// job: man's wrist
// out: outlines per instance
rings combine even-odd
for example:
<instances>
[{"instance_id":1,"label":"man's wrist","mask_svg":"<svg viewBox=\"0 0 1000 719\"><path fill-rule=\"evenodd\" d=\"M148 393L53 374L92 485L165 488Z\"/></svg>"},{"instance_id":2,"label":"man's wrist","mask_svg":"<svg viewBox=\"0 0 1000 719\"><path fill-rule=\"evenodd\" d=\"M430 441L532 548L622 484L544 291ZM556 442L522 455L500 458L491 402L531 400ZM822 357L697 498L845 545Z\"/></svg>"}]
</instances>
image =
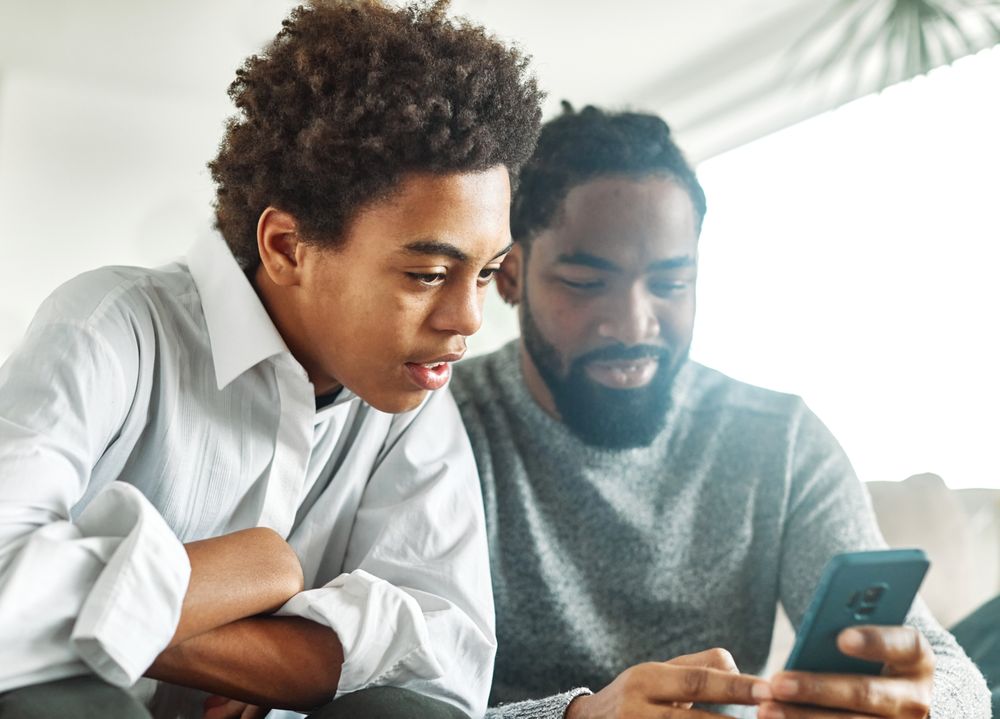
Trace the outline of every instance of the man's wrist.
<instances>
[{"instance_id":1,"label":"man's wrist","mask_svg":"<svg viewBox=\"0 0 1000 719\"><path fill-rule=\"evenodd\" d=\"M562 715L566 719L579 719L581 715L579 710L582 708L579 699L592 696L593 692L589 689L584 687L580 687L565 693L559 696L566 702Z\"/></svg>"}]
</instances>

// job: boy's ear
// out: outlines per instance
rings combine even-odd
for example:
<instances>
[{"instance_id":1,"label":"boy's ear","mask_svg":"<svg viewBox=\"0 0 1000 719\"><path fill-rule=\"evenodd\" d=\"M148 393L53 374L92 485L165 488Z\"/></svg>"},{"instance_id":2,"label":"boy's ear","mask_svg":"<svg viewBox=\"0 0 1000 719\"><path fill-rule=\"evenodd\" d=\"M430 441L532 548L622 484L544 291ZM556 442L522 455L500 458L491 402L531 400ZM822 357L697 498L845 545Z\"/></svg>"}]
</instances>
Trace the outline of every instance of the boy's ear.
<instances>
[{"instance_id":1,"label":"boy's ear","mask_svg":"<svg viewBox=\"0 0 1000 719\"><path fill-rule=\"evenodd\" d=\"M301 267L299 252L302 245L297 230L297 222L291 214L269 206L264 210L259 219L257 231L258 249L261 259L261 264L271 281L278 285L287 286L298 284Z\"/></svg>"},{"instance_id":2,"label":"boy's ear","mask_svg":"<svg viewBox=\"0 0 1000 719\"><path fill-rule=\"evenodd\" d=\"M496 277L497 289L502 299L509 305L516 306L521 300L523 281L522 277L524 254L521 242L515 242L513 247L503 261Z\"/></svg>"}]
</instances>

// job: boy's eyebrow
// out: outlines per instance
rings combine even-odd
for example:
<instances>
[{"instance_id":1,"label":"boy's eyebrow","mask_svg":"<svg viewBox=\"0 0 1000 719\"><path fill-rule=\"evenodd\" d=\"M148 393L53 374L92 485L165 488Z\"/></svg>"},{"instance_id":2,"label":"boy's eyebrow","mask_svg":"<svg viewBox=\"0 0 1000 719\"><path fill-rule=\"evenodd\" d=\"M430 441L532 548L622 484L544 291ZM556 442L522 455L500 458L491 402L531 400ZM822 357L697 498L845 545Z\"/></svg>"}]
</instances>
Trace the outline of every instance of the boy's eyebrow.
<instances>
[{"instance_id":1,"label":"boy's eyebrow","mask_svg":"<svg viewBox=\"0 0 1000 719\"><path fill-rule=\"evenodd\" d=\"M451 258L461 262L465 262L469 259L467 254L459 248L451 243L434 240L422 240L410 243L405 246L404 250L409 253L414 254L438 256L443 256ZM513 242L511 242L491 259L495 259L509 252L513 246Z\"/></svg>"},{"instance_id":2,"label":"boy's eyebrow","mask_svg":"<svg viewBox=\"0 0 1000 719\"><path fill-rule=\"evenodd\" d=\"M441 241L433 240L420 240L408 244L403 248L407 252L413 254L440 256L445 256L463 262L468 260L468 256L463 251L453 244Z\"/></svg>"},{"instance_id":3,"label":"boy's eyebrow","mask_svg":"<svg viewBox=\"0 0 1000 719\"><path fill-rule=\"evenodd\" d=\"M494 256L492 259L497 259L497 258L510 252L514 246L514 242L510 242L510 243Z\"/></svg>"}]
</instances>

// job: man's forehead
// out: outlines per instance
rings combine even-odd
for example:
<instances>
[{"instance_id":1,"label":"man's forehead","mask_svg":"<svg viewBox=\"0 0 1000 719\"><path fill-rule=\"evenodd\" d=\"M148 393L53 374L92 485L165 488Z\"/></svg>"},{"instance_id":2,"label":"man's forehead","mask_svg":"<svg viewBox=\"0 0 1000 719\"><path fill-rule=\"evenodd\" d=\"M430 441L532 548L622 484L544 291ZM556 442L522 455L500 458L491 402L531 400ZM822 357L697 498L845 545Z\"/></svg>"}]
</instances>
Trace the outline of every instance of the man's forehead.
<instances>
[{"instance_id":1,"label":"man's forehead","mask_svg":"<svg viewBox=\"0 0 1000 719\"><path fill-rule=\"evenodd\" d=\"M694 214L694 206L688 191L678 180L668 175L654 174L641 176L609 175L596 177L572 186L567 192L561 204L560 221L572 221L574 217L590 217L604 215L609 210L616 209L659 214L670 212L677 214Z\"/></svg>"},{"instance_id":2,"label":"man's forehead","mask_svg":"<svg viewBox=\"0 0 1000 719\"><path fill-rule=\"evenodd\" d=\"M670 178L657 176L645 178L602 177L577 186L570 190L551 226L537 236L549 246L554 256L588 254L609 259L645 264L679 258L696 256L697 231L694 207L686 190Z\"/></svg>"}]
</instances>

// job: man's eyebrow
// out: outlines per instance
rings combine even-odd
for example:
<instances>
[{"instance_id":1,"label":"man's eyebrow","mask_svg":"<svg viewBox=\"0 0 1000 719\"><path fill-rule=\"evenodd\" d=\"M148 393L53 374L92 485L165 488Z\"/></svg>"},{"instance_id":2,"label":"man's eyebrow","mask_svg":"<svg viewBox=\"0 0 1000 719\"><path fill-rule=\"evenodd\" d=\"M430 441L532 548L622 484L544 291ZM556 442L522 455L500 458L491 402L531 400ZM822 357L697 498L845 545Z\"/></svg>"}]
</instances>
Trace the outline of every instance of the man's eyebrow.
<instances>
[{"instance_id":1,"label":"man's eyebrow","mask_svg":"<svg viewBox=\"0 0 1000 719\"><path fill-rule=\"evenodd\" d=\"M696 261L694 257L690 255L683 255L669 258L651 263L647 269L651 271L661 271L685 268L696 266Z\"/></svg>"},{"instance_id":2,"label":"man's eyebrow","mask_svg":"<svg viewBox=\"0 0 1000 719\"><path fill-rule=\"evenodd\" d=\"M465 262L469 259L467 254L453 244L446 242L434 240L423 240L410 243L405 246L404 250L409 253L414 254L438 256L445 256L461 262ZM494 260L510 251L513 247L512 241L492 258Z\"/></svg>"},{"instance_id":3,"label":"man's eyebrow","mask_svg":"<svg viewBox=\"0 0 1000 719\"><path fill-rule=\"evenodd\" d=\"M560 254L557 259L558 264L578 265L597 269L611 271L616 271L620 268L613 263L601 257L585 252L577 252L570 254Z\"/></svg>"},{"instance_id":4,"label":"man's eyebrow","mask_svg":"<svg viewBox=\"0 0 1000 719\"><path fill-rule=\"evenodd\" d=\"M576 252L571 254L562 254L557 259L557 263L564 264L578 265L606 271L619 271L620 267L608 260L586 252ZM690 255L684 255L656 261L647 266L646 271L663 271L696 266L696 259Z\"/></svg>"}]
</instances>

